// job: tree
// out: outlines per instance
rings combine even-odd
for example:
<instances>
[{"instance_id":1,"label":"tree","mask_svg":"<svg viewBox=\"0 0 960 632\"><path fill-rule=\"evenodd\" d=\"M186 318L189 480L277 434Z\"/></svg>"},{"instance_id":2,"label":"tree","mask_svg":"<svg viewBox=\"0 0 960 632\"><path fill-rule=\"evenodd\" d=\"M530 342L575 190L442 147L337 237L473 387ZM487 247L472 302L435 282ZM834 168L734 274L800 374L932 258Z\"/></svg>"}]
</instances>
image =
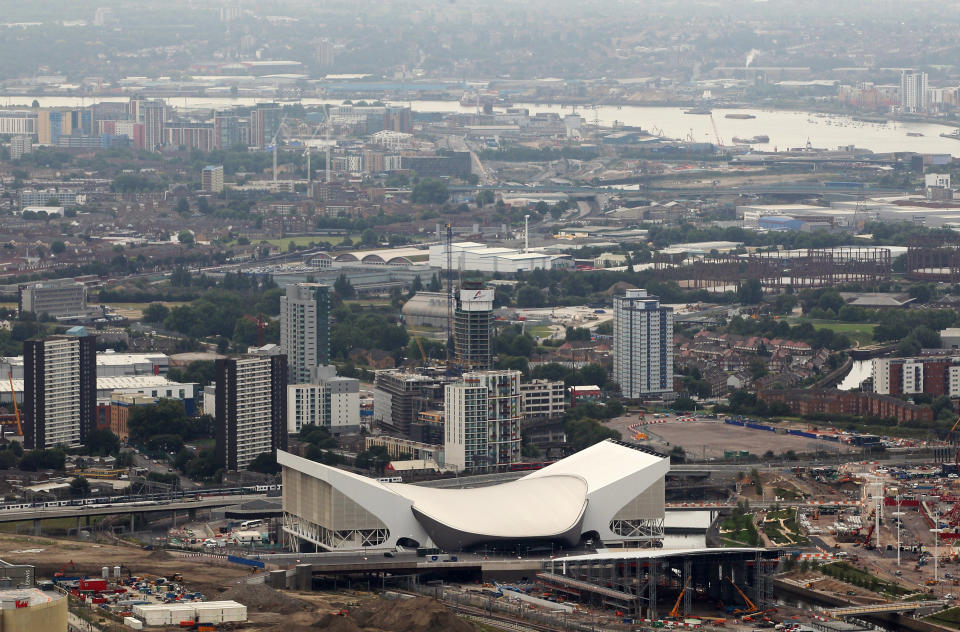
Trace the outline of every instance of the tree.
<instances>
[{"instance_id":1,"label":"tree","mask_svg":"<svg viewBox=\"0 0 960 632\"><path fill-rule=\"evenodd\" d=\"M86 478L79 476L72 479L69 488L70 496L76 498L84 498L90 495L90 485Z\"/></svg>"},{"instance_id":2,"label":"tree","mask_svg":"<svg viewBox=\"0 0 960 632\"><path fill-rule=\"evenodd\" d=\"M341 274L336 280L334 284L334 291L343 299L348 299L353 298L356 294L355 290L345 274Z\"/></svg>"},{"instance_id":3,"label":"tree","mask_svg":"<svg viewBox=\"0 0 960 632\"><path fill-rule=\"evenodd\" d=\"M415 185L411 193L411 202L419 204L443 204L449 197L449 192L447 184L443 180L431 178L425 178Z\"/></svg>"},{"instance_id":4,"label":"tree","mask_svg":"<svg viewBox=\"0 0 960 632\"><path fill-rule=\"evenodd\" d=\"M427 287L427 291L432 292L440 292L442 289L442 285L439 277L436 273L433 274L429 283Z\"/></svg>"},{"instance_id":5,"label":"tree","mask_svg":"<svg viewBox=\"0 0 960 632\"><path fill-rule=\"evenodd\" d=\"M361 241L362 245L368 246L372 246L377 244L379 240L379 236L377 232L372 229L368 228L362 232L361 237Z\"/></svg>"},{"instance_id":6,"label":"tree","mask_svg":"<svg viewBox=\"0 0 960 632\"><path fill-rule=\"evenodd\" d=\"M248 466L248 470L265 474L276 474L280 472L280 467L277 461L275 452L263 452L256 457Z\"/></svg>"},{"instance_id":7,"label":"tree","mask_svg":"<svg viewBox=\"0 0 960 632\"><path fill-rule=\"evenodd\" d=\"M156 302L154 303L150 303L143 311L143 321L150 323L162 323L169 313L170 309L161 303Z\"/></svg>"},{"instance_id":8,"label":"tree","mask_svg":"<svg viewBox=\"0 0 960 632\"><path fill-rule=\"evenodd\" d=\"M176 208L176 212L184 216L190 214L190 209L189 202L186 197L179 197L177 201Z\"/></svg>"},{"instance_id":9,"label":"tree","mask_svg":"<svg viewBox=\"0 0 960 632\"><path fill-rule=\"evenodd\" d=\"M179 243L189 246L192 246L195 242L195 238L192 232L186 229L178 232L178 239Z\"/></svg>"},{"instance_id":10,"label":"tree","mask_svg":"<svg viewBox=\"0 0 960 632\"><path fill-rule=\"evenodd\" d=\"M587 341L591 340L592 332L587 328L567 327L565 337L567 342L578 341Z\"/></svg>"},{"instance_id":11,"label":"tree","mask_svg":"<svg viewBox=\"0 0 960 632\"><path fill-rule=\"evenodd\" d=\"M495 196L492 190L486 189L478 192L476 198L476 203L478 207L483 207L487 205L493 204L495 200Z\"/></svg>"},{"instance_id":12,"label":"tree","mask_svg":"<svg viewBox=\"0 0 960 632\"><path fill-rule=\"evenodd\" d=\"M369 449L357 455L355 462L356 468L371 470L381 474L388 463L392 460L385 446L374 446Z\"/></svg>"},{"instance_id":13,"label":"tree","mask_svg":"<svg viewBox=\"0 0 960 632\"><path fill-rule=\"evenodd\" d=\"M108 428L93 430L88 436L86 442L86 446L89 454L102 456L115 455L119 452L120 446L120 439Z\"/></svg>"},{"instance_id":14,"label":"tree","mask_svg":"<svg viewBox=\"0 0 960 632\"><path fill-rule=\"evenodd\" d=\"M564 425L564 430L566 434L568 443L574 451L582 450L608 438L619 440L622 438L620 432L602 425L594 419L570 419Z\"/></svg>"},{"instance_id":15,"label":"tree","mask_svg":"<svg viewBox=\"0 0 960 632\"><path fill-rule=\"evenodd\" d=\"M762 285L759 279L750 279L739 284L737 288L737 300L744 304L757 304L763 301L763 292Z\"/></svg>"},{"instance_id":16,"label":"tree","mask_svg":"<svg viewBox=\"0 0 960 632\"><path fill-rule=\"evenodd\" d=\"M51 252L55 254L59 254L65 251L66 247L65 243L61 240L56 240L51 243L50 249L51 247Z\"/></svg>"}]
</instances>

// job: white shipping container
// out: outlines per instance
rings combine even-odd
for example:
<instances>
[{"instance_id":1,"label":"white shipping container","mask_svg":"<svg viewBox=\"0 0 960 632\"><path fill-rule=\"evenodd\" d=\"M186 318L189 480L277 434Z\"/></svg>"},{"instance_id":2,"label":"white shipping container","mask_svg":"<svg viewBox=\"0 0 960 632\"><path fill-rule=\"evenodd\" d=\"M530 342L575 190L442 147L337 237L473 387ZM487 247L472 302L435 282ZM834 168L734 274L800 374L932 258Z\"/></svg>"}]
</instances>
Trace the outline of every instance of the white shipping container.
<instances>
[{"instance_id":1,"label":"white shipping container","mask_svg":"<svg viewBox=\"0 0 960 632\"><path fill-rule=\"evenodd\" d=\"M138 619L134 617L124 617L123 624L135 630L139 630L143 629L143 623Z\"/></svg>"},{"instance_id":2,"label":"white shipping container","mask_svg":"<svg viewBox=\"0 0 960 632\"><path fill-rule=\"evenodd\" d=\"M169 612L162 610L149 610L142 615L147 626L152 626L169 625L170 621Z\"/></svg>"},{"instance_id":3,"label":"white shipping container","mask_svg":"<svg viewBox=\"0 0 960 632\"><path fill-rule=\"evenodd\" d=\"M247 608L245 605L237 604L236 606L224 607L223 610L223 622L243 622L247 621Z\"/></svg>"},{"instance_id":4,"label":"white shipping container","mask_svg":"<svg viewBox=\"0 0 960 632\"><path fill-rule=\"evenodd\" d=\"M185 607L181 605L177 605L176 607L170 609L170 625L178 625L183 621L192 621L195 617L195 611L193 607Z\"/></svg>"}]
</instances>

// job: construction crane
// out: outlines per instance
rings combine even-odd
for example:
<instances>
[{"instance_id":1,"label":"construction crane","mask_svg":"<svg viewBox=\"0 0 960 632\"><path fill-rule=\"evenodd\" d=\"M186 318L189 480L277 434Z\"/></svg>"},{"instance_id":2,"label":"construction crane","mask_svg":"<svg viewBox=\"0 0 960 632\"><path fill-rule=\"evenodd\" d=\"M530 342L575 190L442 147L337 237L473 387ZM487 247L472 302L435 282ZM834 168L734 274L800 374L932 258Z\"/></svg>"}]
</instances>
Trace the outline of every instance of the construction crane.
<instances>
[{"instance_id":1,"label":"construction crane","mask_svg":"<svg viewBox=\"0 0 960 632\"><path fill-rule=\"evenodd\" d=\"M23 430L21 425L21 421L13 383L12 371L8 371L8 377L10 385L11 393L18 433L23 437Z\"/></svg>"},{"instance_id":2,"label":"construction crane","mask_svg":"<svg viewBox=\"0 0 960 632\"><path fill-rule=\"evenodd\" d=\"M759 609L729 576L725 577L744 601L745 604L745 608L733 610L732 614L735 615L746 614L750 614L758 611Z\"/></svg>"},{"instance_id":3,"label":"construction crane","mask_svg":"<svg viewBox=\"0 0 960 632\"><path fill-rule=\"evenodd\" d=\"M269 321L265 320L262 313L259 313L257 317L244 314L243 318L253 322L257 325L257 341L258 347L263 347L265 343L264 340L264 329L269 323Z\"/></svg>"},{"instance_id":4,"label":"construction crane","mask_svg":"<svg viewBox=\"0 0 960 632\"><path fill-rule=\"evenodd\" d=\"M62 566L59 570L54 573L54 578L60 578L64 577L64 573L68 566L74 571L76 571L76 566L72 560L70 560Z\"/></svg>"},{"instance_id":5,"label":"construction crane","mask_svg":"<svg viewBox=\"0 0 960 632\"><path fill-rule=\"evenodd\" d=\"M278 176L277 172L278 168L277 162L278 158L278 142L287 118L285 114L279 124L272 140L273 150L273 158L272 171L273 183L276 184L278 180Z\"/></svg>"},{"instance_id":6,"label":"construction crane","mask_svg":"<svg viewBox=\"0 0 960 632\"><path fill-rule=\"evenodd\" d=\"M717 141L718 149L718 153L724 153L724 145L720 136L718 132L714 117L711 111L709 118L711 122L714 134Z\"/></svg>"},{"instance_id":7,"label":"construction crane","mask_svg":"<svg viewBox=\"0 0 960 632\"><path fill-rule=\"evenodd\" d=\"M447 285L447 339L446 343L447 355L447 374L452 375L456 373L454 352L451 348L451 342L453 335L454 311L454 303L455 299L453 285L452 254L452 224L446 223L446 230L445 239L446 263Z\"/></svg>"},{"instance_id":8,"label":"construction crane","mask_svg":"<svg viewBox=\"0 0 960 632\"><path fill-rule=\"evenodd\" d=\"M669 617L678 619L682 617L682 614L680 609L680 605L685 593L689 586L692 577L687 577L687 578L682 588L672 609L669 613Z\"/></svg>"}]
</instances>

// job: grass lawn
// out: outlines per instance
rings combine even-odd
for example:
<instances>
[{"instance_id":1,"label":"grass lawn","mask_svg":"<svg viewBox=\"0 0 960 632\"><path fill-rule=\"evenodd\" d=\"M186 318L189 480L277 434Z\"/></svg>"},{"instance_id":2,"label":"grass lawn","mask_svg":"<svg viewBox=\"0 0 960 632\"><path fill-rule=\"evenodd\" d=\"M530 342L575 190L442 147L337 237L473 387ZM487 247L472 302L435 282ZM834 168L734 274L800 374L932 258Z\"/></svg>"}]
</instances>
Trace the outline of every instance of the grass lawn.
<instances>
[{"instance_id":1,"label":"grass lawn","mask_svg":"<svg viewBox=\"0 0 960 632\"><path fill-rule=\"evenodd\" d=\"M789 317L785 319L793 325L805 323L809 323L816 328L822 328L829 329L837 333L845 334L850 338L860 343L861 346L868 345L873 343L873 332L877 324L873 323L851 323L829 320L812 319L803 317L798 318L794 317Z\"/></svg>"},{"instance_id":2,"label":"grass lawn","mask_svg":"<svg viewBox=\"0 0 960 632\"><path fill-rule=\"evenodd\" d=\"M553 331L551 325L539 325L526 328L527 333L535 338L546 338L550 336Z\"/></svg>"},{"instance_id":3,"label":"grass lawn","mask_svg":"<svg viewBox=\"0 0 960 632\"><path fill-rule=\"evenodd\" d=\"M48 529L66 530L77 528L78 522L77 517L48 518L42 521L42 529ZM4 523L0 524L0 532L5 533L32 533L33 525L33 520L26 520L24 521ZM103 520L103 516L94 516L90 518L90 525L87 526L85 517L81 522L81 528L88 529L92 529Z\"/></svg>"},{"instance_id":4,"label":"grass lawn","mask_svg":"<svg viewBox=\"0 0 960 632\"><path fill-rule=\"evenodd\" d=\"M913 592L890 581L882 580L874 575L853 566L845 562L835 562L820 567L821 572L829 576L844 582L863 587L874 592L888 594L897 598Z\"/></svg>"},{"instance_id":5,"label":"grass lawn","mask_svg":"<svg viewBox=\"0 0 960 632\"><path fill-rule=\"evenodd\" d=\"M956 629L960 629L960 607L955 607L931 615L924 618L923 620L932 623Z\"/></svg>"}]
</instances>

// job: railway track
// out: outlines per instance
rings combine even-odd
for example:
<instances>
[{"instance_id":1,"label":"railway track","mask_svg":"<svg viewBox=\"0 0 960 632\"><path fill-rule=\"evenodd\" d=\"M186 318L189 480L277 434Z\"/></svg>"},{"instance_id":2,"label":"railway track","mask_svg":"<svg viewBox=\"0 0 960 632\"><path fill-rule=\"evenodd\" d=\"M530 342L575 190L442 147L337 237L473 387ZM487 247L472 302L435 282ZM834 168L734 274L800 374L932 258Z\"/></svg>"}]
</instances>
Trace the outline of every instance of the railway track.
<instances>
[{"instance_id":1,"label":"railway track","mask_svg":"<svg viewBox=\"0 0 960 632\"><path fill-rule=\"evenodd\" d=\"M516 619L503 615L492 613L476 607L448 602L444 602L446 606L464 618L511 632L558 632L564 629L558 626L550 626L540 623Z\"/></svg>"}]
</instances>

